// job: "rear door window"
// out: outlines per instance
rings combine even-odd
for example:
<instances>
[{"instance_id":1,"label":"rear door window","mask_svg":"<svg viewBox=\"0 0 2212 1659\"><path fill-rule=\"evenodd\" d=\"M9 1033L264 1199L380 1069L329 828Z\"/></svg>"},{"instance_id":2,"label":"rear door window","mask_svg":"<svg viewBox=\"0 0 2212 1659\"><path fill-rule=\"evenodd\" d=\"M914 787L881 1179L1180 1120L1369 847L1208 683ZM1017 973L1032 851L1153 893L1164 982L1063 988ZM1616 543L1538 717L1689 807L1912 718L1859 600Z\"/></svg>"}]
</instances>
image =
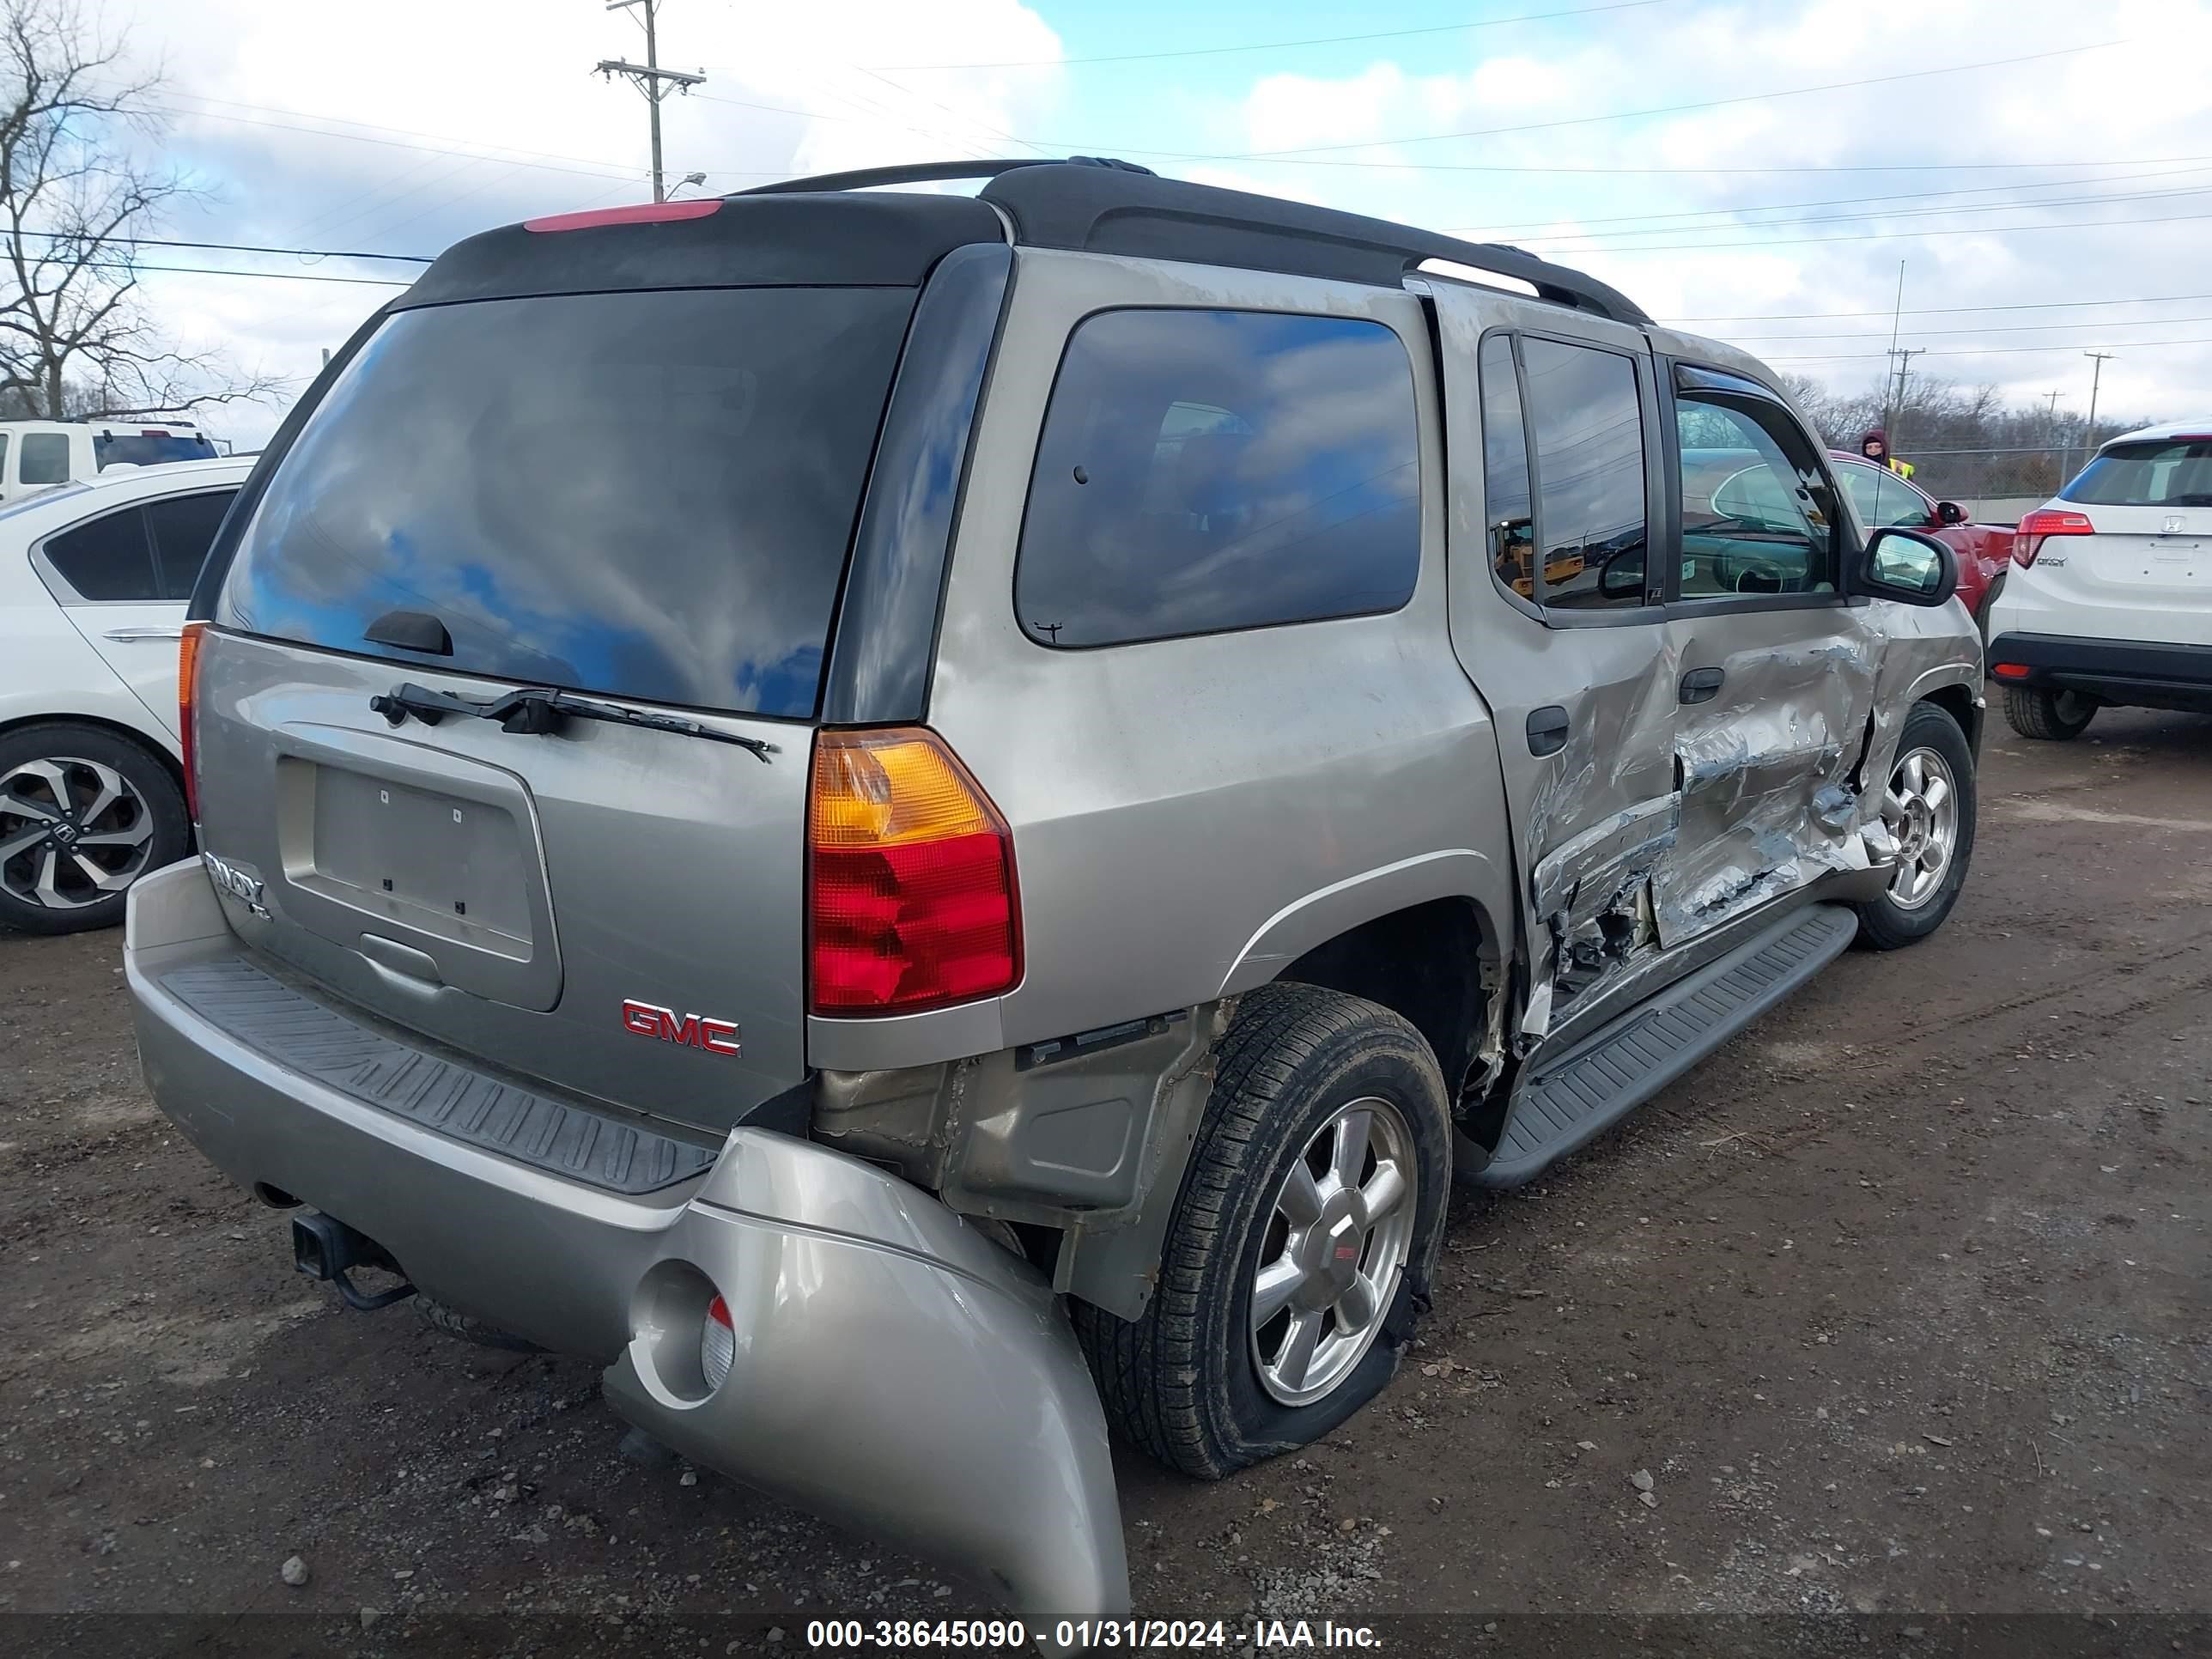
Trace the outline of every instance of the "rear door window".
<instances>
[{"instance_id":1,"label":"rear door window","mask_svg":"<svg viewBox=\"0 0 2212 1659\"><path fill-rule=\"evenodd\" d=\"M1420 564L1419 442L1411 359L1393 331L1365 319L1220 310L1165 308L1106 312L1085 319L1071 335L1043 424L1014 576L1016 615L1031 639L1060 647L1103 646L1389 611L1411 597Z\"/></svg>"},{"instance_id":2,"label":"rear door window","mask_svg":"<svg viewBox=\"0 0 2212 1659\"><path fill-rule=\"evenodd\" d=\"M216 531L235 495L234 489L164 499L147 503L144 509L154 538L161 599L188 600Z\"/></svg>"},{"instance_id":3,"label":"rear door window","mask_svg":"<svg viewBox=\"0 0 2212 1659\"><path fill-rule=\"evenodd\" d=\"M43 549L46 561L82 599L94 602L146 601L161 597L143 511L136 506L100 517L48 538Z\"/></svg>"},{"instance_id":4,"label":"rear door window","mask_svg":"<svg viewBox=\"0 0 2212 1659\"><path fill-rule=\"evenodd\" d=\"M1640 605L1645 602L1646 512L1643 420L1635 362L1621 354L1547 339L1525 337L1521 342L1529 426L1534 439L1538 499L1536 526L1542 550L1541 600L1547 606L1581 609Z\"/></svg>"},{"instance_id":5,"label":"rear door window","mask_svg":"<svg viewBox=\"0 0 2212 1659\"><path fill-rule=\"evenodd\" d=\"M46 485L68 482L70 474L69 437L65 433L31 433L21 437L20 482L27 485Z\"/></svg>"},{"instance_id":6,"label":"rear door window","mask_svg":"<svg viewBox=\"0 0 2212 1659\"><path fill-rule=\"evenodd\" d=\"M890 383L915 295L908 288L771 288L632 292L493 300L404 311L388 319L348 365L271 478L227 577L218 619L265 636L490 677L717 710L805 719L815 712L833 610ZM377 619L395 610L431 613L452 636L451 656L428 657L364 638Z\"/></svg>"}]
</instances>

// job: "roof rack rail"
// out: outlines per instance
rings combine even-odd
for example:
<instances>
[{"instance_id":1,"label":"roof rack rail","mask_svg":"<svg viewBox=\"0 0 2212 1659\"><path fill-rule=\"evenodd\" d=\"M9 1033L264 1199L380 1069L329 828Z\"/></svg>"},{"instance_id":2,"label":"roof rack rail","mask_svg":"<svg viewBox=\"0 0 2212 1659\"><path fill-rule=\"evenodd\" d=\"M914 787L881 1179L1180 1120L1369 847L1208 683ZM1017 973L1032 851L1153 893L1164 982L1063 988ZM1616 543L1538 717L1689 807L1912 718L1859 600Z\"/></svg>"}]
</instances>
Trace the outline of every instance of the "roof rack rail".
<instances>
[{"instance_id":1,"label":"roof rack rail","mask_svg":"<svg viewBox=\"0 0 2212 1659\"><path fill-rule=\"evenodd\" d=\"M1081 156L915 163L787 179L738 193L746 195L845 191L892 185L977 179L988 180L980 196L1007 214L1019 244L1281 271L1395 288L1426 260L1446 262L1527 283L1544 300L1638 327L1650 325L1651 318L1620 292L1579 270L1551 263L1516 247L1470 242L1403 224L1266 196L1167 179L1126 161Z\"/></svg>"},{"instance_id":2,"label":"roof rack rail","mask_svg":"<svg viewBox=\"0 0 2212 1659\"><path fill-rule=\"evenodd\" d=\"M799 177L750 187L735 193L743 195L842 191L905 184L994 179L1020 167L1043 166L1089 166L1152 176L1152 170L1115 159L1073 156L977 160L903 164Z\"/></svg>"}]
</instances>

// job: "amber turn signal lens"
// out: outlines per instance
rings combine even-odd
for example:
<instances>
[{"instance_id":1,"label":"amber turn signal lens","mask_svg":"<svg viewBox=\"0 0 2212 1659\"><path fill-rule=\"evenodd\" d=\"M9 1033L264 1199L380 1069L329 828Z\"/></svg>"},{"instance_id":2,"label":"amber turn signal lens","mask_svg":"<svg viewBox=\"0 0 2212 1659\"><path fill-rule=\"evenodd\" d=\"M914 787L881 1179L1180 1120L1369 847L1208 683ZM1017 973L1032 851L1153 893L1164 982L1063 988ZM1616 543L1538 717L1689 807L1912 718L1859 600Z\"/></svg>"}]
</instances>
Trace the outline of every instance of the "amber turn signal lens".
<instances>
[{"instance_id":1,"label":"amber turn signal lens","mask_svg":"<svg viewBox=\"0 0 2212 1659\"><path fill-rule=\"evenodd\" d=\"M1020 976L1020 942L1011 834L1004 820L941 738L922 728L817 734L810 798L808 899L811 1007L820 1014L913 1012L994 994L1009 988Z\"/></svg>"}]
</instances>

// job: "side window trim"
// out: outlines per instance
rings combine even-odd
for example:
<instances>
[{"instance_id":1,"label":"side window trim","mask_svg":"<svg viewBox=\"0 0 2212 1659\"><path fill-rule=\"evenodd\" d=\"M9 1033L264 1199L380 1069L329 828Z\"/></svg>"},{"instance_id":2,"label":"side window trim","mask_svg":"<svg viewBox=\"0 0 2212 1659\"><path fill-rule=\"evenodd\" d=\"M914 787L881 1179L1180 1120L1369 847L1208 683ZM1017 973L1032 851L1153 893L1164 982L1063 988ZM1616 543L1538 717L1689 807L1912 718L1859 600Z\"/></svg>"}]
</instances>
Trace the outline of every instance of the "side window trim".
<instances>
[{"instance_id":1,"label":"side window trim","mask_svg":"<svg viewBox=\"0 0 2212 1659\"><path fill-rule=\"evenodd\" d=\"M1654 470L1664 492L1678 471L1651 442L1651 428L1657 416L1672 412L1655 408L1658 380L1653 356L1625 345L1542 329L1512 325L1486 331L1483 341L1501 331L1511 338L1516 383L1521 398L1524 441L1528 457L1532 516L1536 535L1534 603L1532 606L1498 585L1515 603L1551 628L1586 628L1655 623L1665 619L1664 573L1655 578L1652 563L1679 515L1667 512L1664 494L1656 496L1652 489ZM1528 404L1522 342L1529 337L1621 357L1628 362L1636 382L1638 414L1644 428L1641 448L1644 465L1646 556L1646 586L1642 604L1583 610L1545 605L1543 496L1534 422ZM1667 441L1667 420L1657 419L1662 444ZM1666 516L1655 520L1655 504Z\"/></svg>"},{"instance_id":2,"label":"side window trim","mask_svg":"<svg viewBox=\"0 0 2212 1659\"><path fill-rule=\"evenodd\" d=\"M1864 603L1845 591L1844 574L1859 551L1851 513L1844 508L1844 486L1822 446L1773 389L1740 373L1682 359L1659 357L1659 374L1668 391L1661 423L1661 442L1666 456L1667 519L1663 528L1664 605L1668 614L1709 616L1723 611L1808 609ZM1678 404L1682 395L1701 393L1757 403L1779 414L1789 433L1806 448L1814 471L1828 491L1832 592L1683 598L1680 592L1682 501Z\"/></svg>"}]
</instances>

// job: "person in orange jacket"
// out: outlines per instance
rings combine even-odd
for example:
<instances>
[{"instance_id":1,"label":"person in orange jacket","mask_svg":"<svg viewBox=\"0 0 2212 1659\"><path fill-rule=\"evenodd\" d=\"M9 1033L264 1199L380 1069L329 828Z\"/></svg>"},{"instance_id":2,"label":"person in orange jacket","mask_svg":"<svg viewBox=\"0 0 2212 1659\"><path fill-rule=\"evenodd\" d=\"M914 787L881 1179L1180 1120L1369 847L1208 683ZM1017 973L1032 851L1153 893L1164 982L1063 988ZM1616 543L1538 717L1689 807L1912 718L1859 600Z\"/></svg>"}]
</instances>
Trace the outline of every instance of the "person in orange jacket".
<instances>
[{"instance_id":1,"label":"person in orange jacket","mask_svg":"<svg viewBox=\"0 0 2212 1659\"><path fill-rule=\"evenodd\" d=\"M1861 439L1859 447L1863 458L1909 479L1916 470L1911 465L1890 454L1886 432L1882 428L1869 429Z\"/></svg>"}]
</instances>

